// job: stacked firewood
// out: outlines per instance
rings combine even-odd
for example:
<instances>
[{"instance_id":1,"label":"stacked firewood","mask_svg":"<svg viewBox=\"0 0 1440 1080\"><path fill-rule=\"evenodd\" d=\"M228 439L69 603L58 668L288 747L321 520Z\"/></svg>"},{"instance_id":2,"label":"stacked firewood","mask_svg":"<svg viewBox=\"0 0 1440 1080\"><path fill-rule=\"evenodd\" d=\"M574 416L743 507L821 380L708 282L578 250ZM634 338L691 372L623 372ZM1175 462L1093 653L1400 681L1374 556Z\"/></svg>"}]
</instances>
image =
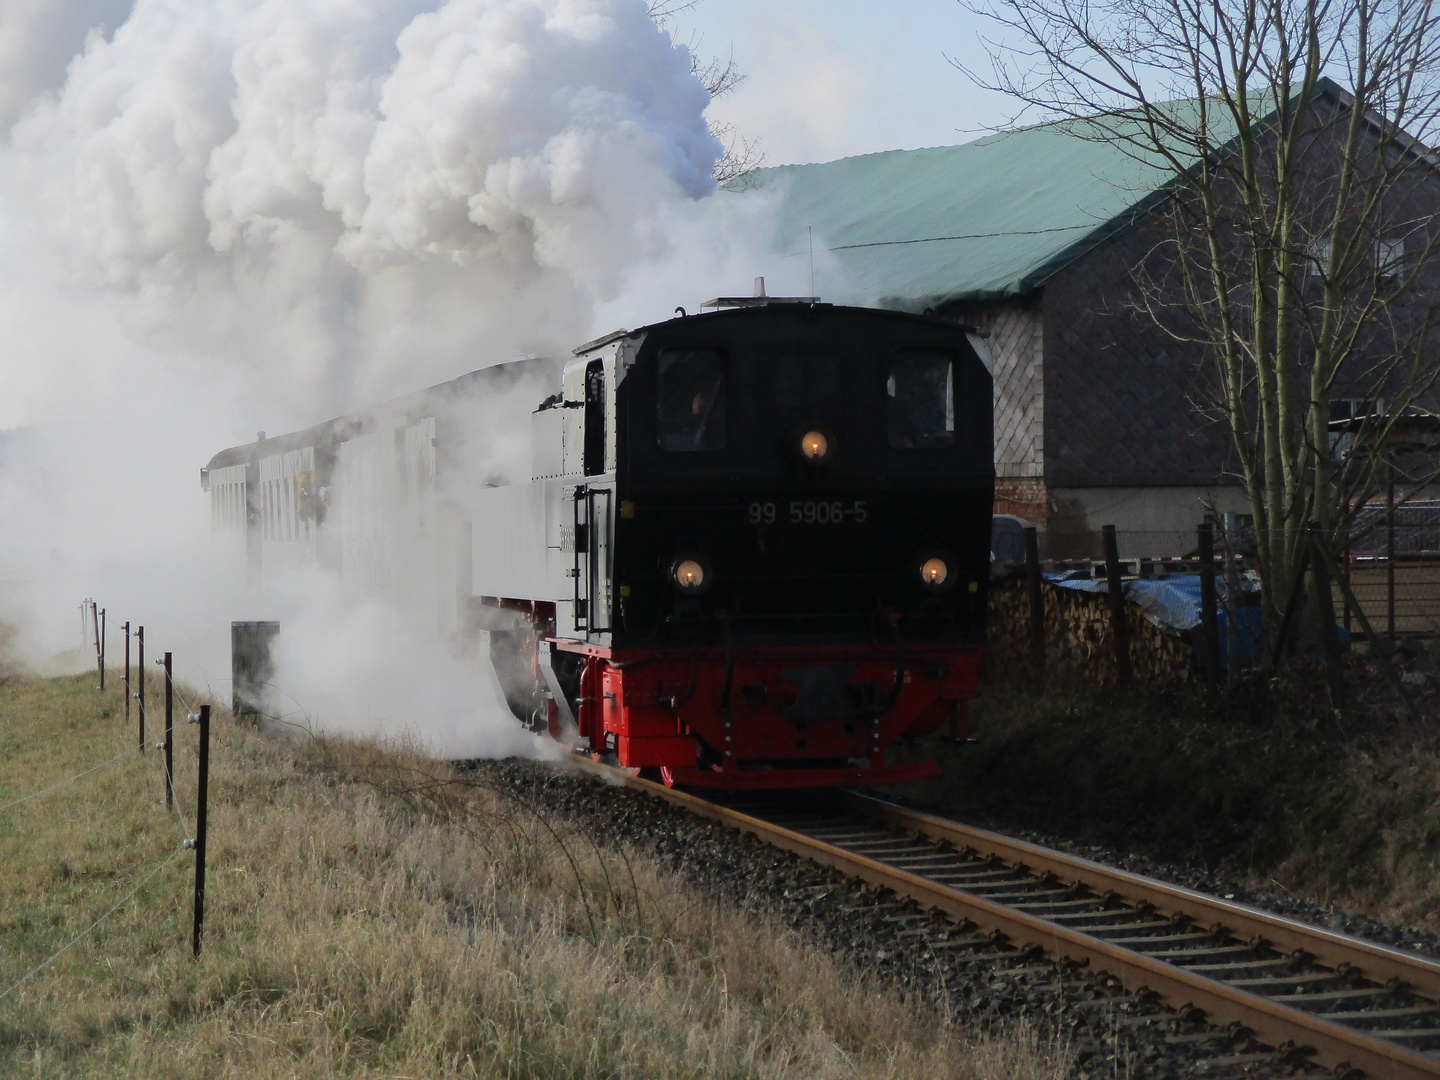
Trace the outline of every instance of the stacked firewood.
<instances>
[{"instance_id":1,"label":"stacked firewood","mask_svg":"<svg viewBox=\"0 0 1440 1080\"><path fill-rule=\"evenodd\" d=\"M1048 684L1098 692L1113 690L1118 680L1108 595L1063 588L1047 583L1042 586L1045 609L1045 676ZM1033 674L1028 585L1023 573L990 582L988 639L991 670L998 676ZM1125 609L1130 638L1130 663L1136 683L1151 684L1182 682L1192 677L1192 638L1163 630L1148 620L1139 606L1127 602Z\"/></svg>"}]
</instances>

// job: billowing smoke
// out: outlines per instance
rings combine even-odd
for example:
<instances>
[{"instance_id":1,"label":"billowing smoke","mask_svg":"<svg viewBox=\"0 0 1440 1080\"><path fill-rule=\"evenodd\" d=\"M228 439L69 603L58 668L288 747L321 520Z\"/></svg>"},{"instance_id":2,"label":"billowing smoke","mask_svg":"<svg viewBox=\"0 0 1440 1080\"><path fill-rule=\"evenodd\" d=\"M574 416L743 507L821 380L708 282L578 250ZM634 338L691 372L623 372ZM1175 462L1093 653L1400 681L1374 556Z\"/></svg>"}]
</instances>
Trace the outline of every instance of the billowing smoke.
<instances>
[{"instance_id":1,"label":"billowing smoke","mask_svg":"<svg viewBox=\"0 0 1440 1080\"><path fill-rule=\"evenodd\" d=\"M24 0L0 11L0 237L0 620L18 628L23 657L36 664L78 644L76 601L93 593L119 617L148 622L150 641L175 651L184 675L226 689L226 632L230 619L279 618L288 627L286 689L335 720L376 720L438 740L495 726L495 701L450 663L423 663L367 598L340 599L328 582L268 579L263 590L246 589L240 564L213 541L196 471L216 449L303 425L502 360L559 353L602 331L664 318L674 306L744 288L755 273L800 291L799 262L765 259L769 209L761 198L716 194L710 173L720 148L706 130L707 97L684 50L652 22L642 0L155 0L46 4Z\"/></svg>"},{"instance_id":2,"label":"billowing smoke","mask_svg":"<svg viewBox=\"0 0 1440 1080\"><path fill-rule=\"evenodd\" d=\"M381 394L454 372L456 362L555 350L586 331L594 304L619 297L636 265L665 256L672 243L667 218L677 205L711 193L710 169L718 150L705 125L706 92L689 73L688 56L651 22L639 0L455 0L440 6L398 1L220 3L142 0L110 39L92 34L57 94L40 98L11 134L36 210L52 223L72 274L92 286L126 291L134 331L212 356L217 347L305 402Z\"/></svg>"}]
</instances>

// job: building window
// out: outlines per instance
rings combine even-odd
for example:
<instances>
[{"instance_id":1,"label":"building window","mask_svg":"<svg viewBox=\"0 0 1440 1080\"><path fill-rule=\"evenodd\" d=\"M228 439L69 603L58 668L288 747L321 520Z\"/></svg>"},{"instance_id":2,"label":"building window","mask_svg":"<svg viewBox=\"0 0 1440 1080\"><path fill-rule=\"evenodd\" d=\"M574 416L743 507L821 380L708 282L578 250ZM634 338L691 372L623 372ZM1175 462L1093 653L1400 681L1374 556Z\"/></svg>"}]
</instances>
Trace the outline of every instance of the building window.
<instances>
[{"instance_id":1,"label":"building window","mask_svg":"<svg viewBox=\"0 0 1440 1080\"><path fill-rule=\"evenodd\" d=\"M1385 408L1385 399L1373 398L1333 398L1330 404L1330 428L1328 439L1332 459L1338 462L1352 447L1361 423L1373 416L1383 415Z\"/></svg>"},{"instance_id":2,"label":"building window","mask_svg":"<svg viewBox=\"0 0 1440 1080\"><path fill-rule=\"evenodd\" d=\"M1380 239L1375 244L1375 264L1379 278L1383 281L1392 281L1405 273L1405 245L1403 237L1394 239Z\"/></svg>"},{"instance_id":3,"label":"building window","mask_svg":"<svg viewBox=\"0 0 1440 1080\"><path fill-rule=\"evenodd\" d=\"M1330 417L1331 421L1348 420L1358 420L1384 413L1385 400L1381 398L1332 398L1330 405Z\"/></svg>"}]
</instances>

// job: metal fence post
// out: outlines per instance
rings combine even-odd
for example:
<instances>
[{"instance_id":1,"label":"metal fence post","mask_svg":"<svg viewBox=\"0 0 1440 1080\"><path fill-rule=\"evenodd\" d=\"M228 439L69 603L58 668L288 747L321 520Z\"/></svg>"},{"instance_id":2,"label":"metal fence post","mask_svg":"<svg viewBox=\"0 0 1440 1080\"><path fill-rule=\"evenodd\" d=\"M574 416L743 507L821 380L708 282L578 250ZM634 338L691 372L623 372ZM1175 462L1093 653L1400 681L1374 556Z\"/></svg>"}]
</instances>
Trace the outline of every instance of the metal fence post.
<instances>
[{"instance_id":1,"label":"metal fence post","mask_svg":"<svg viewBox=\"0 0 1440 1080\"><path fill-rule=\"evenodd\" d=\"M1026 527L1024 531L1030 620L1031 652L1037 675L1043 681L1046 659L1043 583L1042 570L1038 548L1038 533L1036 527Z\"/></svg>"},{"instance_id":2,"label":"metal fence post","mask_svg":"<svg viewBox=\"0 0 1440 1080\"><path fill-rule=\"evenodd\" d=\"M1217 600L1214 557L1214 525L1207 521L1199 526L1198 534L1202 627L1202 647L1205 678L1212 683L1220 682L1220 664L1218 634ZM1233 633L1234 627L1228 627L1226 632Z\"/></svg>"},{"instance_id":3,"label":"metal fence post","mask_svg":"<svg viewBox=\"0 0 1440 1080\"><path fill-rule=\"evenodd\" d=\"M1351 581L1351 550L1347 542L1344 553L1343 578L1347 588L1343 590L1344 594L1343 624L1348 636L1352 630L1352 614L1349 585Z\"/></svg>"},{"instance_id":4,"label":"metal fence post","mask_svg":"<svg viewBox=\"0 0 1440 1080\"><path fill-rule=\"evenodd\" d=\"M163 666L165 674L165 718L164 741L166 796L167 808L173 806L174 797L173 790L173 738L172 734L173 710L172 654L167 650L163 657Z\"/></svg>"},{"instance_id":5,"label":"metal fence post","mask_svg":"<svg viewBox=\"0 0 1440 1080\"><path fill-rule=\"evenodd\" d=\"M100 624L98 604L91 599L90 604L91 621L94 631L94 641L96 660L100 683L98 689L103 690L103 662L101 657Z\"/></svg>"},{"instance_id":6,"label":"metal fence post","mask_svg":"<svg viewBox=\"0 0 1440 1080\"><path fill-rule=\"evenodd\" d=\"M1387 515L1387 632L1389 639L1393 642L1396 636L1395 589L1395 468L1392 460L1388 465Z\"/></svg>"},{"instance_id":7,"label":"metal fence post","mask_svg":"<svg viewBox=\"0 0 1440 1080\"><path fill-rule=\"evenodd\" d=\"M208 802L208 778L210 705L201 705L197 718L200 728L197 803L197 831L193 842L196 855L192 938L193 955L198 957L201 948L204 908L204 887Z\"/></svg>"},{"instance_id":8,"label":"metal fence post","mask_svg":"<svg viewBox=\"0 0 1440 1080\"><path fill-rule=\"evenodd\" d=\"M100 689L103 693L105 683L106 653L107 636L106 631L106 609L100 609Z\"/></svg>"},{"instance_id":9,"label":"metal fence post","mask_svg":"<svg viewBox=\"0 0 1440 1080\"><path fill-rule=\"evenodd\" d=\"M1226 666L1228 678L1235 678L1241 666L1240 660L1241 650L1240 639L1242 631L1238 614L1240 593L1239 576L1236 567L1236 555L1238 535L1238 526L1235 514L1227 513L1222 516L1222 547L1223 569L1226 588L1224 607L1227 618ZM1251 639L1247 631L1247 643Z\"/></svg>"},{"instance_id":10,"label":"metal fence post","mask_svg":"<svg viewBox=\"0 0 1440 1080\"><path fill-rule=\"evenodd\" d=\"M1419 723L1421 718L1417 707L1400 678L1391 657L1386 650L1380 649L1375 653L1397 696L1405 705L1412 719ZM1377 641L1377 635L1369 621L1362 606L1350 591L1350 583L1342 576L1338 583L1349 596L1355 616L1368 641Z\"/></svg>"},{"instance_id":11,"label":"metal fence post","mask_svg":"<svg viewBox=\"0 0 1440 1080\"><path fill-rule=\"evenodd\" d=\"M122 626L125 637L125 666L124 670L125 704L125 722L127 727L130 719L131 687L131 666L130 643L131 633L130 624L128 620Z\"/></svg>"},{"instance_id":12,"label":"metal fence post","mask_svg":"<svg viewBox=\"0 0 1440 1080\"><path fill-rule=\"evenodd\" d=\"M1114 639L1117 681L1120 688L1125 689L1131 685L1132 679L1128 624L1126 615L1115 525L1104 525L1102 531L1111 615L1111 628Z\"/></svg>"},{"instance_id":13,"label":"metal fence post","mask_svg":"<svg viewBox=\"0 0 1440 1080\"><path fill-rule=\"evenodd\" d=\"M144 629L143 625L136 630L138 652L137 667L137 701L139 745L140 752L143 754L145 742L145 692L144 685L145 681L144 656Z\"/></svg>"}]
</instances>

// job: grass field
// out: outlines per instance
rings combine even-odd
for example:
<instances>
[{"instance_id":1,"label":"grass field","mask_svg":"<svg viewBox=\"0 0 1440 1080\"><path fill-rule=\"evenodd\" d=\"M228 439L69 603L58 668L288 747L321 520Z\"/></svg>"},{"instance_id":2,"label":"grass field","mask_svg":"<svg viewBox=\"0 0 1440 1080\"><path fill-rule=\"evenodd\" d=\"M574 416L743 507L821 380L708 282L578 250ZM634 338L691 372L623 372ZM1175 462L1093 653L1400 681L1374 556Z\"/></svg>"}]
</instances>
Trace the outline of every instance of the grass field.
<instances>
[{"instance_id":1,"label":"grass field","mask_svg":"<svg viewBox=\"0 0 1440 1080\"><path fill-rule=\"evenodd\" d=\"M862 979L787 932L704 901L640 861L590 844L417 755L340 741L278 741L216 712L212 752L209 880L205 948L197 962L189 946L193 856L180 848L195 808L195 728L180 727L175 771L181 816L164 808L159 753L131 754L38 798L0 811L0 993L114 907L108 920L0 1001L0 1077L232 1077L891 1077L1037 1080L1066 1074L1066 1055L1020 1032L980 1037L949 1017ZM0 675L0 805L122 754L133 742L118 689L97 694L92 676L44 679Z\"/></svg>"}]
</instances>

